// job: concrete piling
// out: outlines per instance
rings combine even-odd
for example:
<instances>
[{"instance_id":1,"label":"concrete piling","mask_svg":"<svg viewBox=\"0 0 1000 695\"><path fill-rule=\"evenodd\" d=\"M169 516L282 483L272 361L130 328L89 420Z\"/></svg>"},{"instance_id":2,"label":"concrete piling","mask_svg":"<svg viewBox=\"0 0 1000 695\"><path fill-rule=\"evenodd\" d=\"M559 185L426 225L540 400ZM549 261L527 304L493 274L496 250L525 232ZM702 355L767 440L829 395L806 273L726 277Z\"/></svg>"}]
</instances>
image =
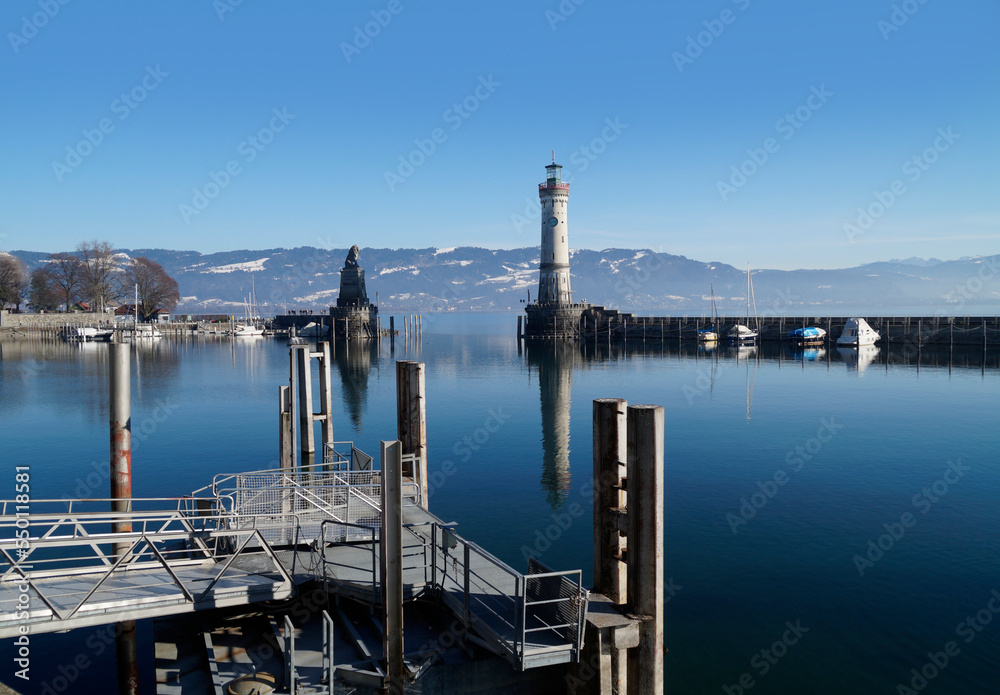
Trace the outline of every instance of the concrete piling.
<instances>
[{"instance_id":1,"label":"concrete piling","mask_svg":"<svg viewBox=\"0 0 1000 695\"><path fill-rule=\"evenodd\" d=\"M318 351L319 363L320 411L319 418L321 422L321 434L322 452L326 452L326 445L334 442L333 416L331 378L331 356L330 343L322 342Z\"/></svg>"},{"instance_id":2,"label":"concrete piling","mask_svg":"<svg viewBox=\"0 0 1000 695\"><path fill-rule=\"evenodd\" d=\"M381 487L381 550L379 559L382 582L381 593L383 613L383 654L387 679L387 692L404 693L407 672L403 659L403 585L402 550L402 444L398 441L381 441L381 466L383 483Z\"/></svg>"},{"instance_id":3,"label":"concrete piling","mask_svg":"<svg viewBox=\"0 0 1000 695\"><path fill-rule=\"evenodd\" d=\"M321 437L322 453L334 440L332 409L331 352L329 342L320 343L319 350L312 352L307 344L289 342L289 378L290 382L289 401L294 404L296 388L298 397L298 418L301 465L308 466L315 463L315 437L313 424L317 421L321 423ZM320 413L314 413L312 386L312 361L315 357L319 361ZM289 443L294 441L294 431L288 432L283 429L282 433ZM289 460L289 467L294 467L294 460ZM286 411L284 403L282 403L282 413ZM293 409L290 405L287 410L290 414ZM289 459L281 458L282 464ZM289 414L290 419L294 422L295 418Z\"/></svg>"},{"instance_id":4,"label":"concrete piling","mask_svg":"<svg viewBox=\"0 0 1000 695\"><path fill-rule=\"evenodd\" d=\"M599 678L589 679L588 692L597 695L663 695L663 441L663 407L651 405L629 406L625 400L610 398L593 401L594 549L594 589L590 597L594 616L588 618L583 658L599 670Z\"/></svg>"},{"instance_id":5,"label":"concrete piling","mask_svg":"<svg viewBox=\"0 0 1000 695\"><path fill-rule=\"evenodd\" d=\"M628 599L626 566L623 561L626 541L618 529L616 516L624 513L626 498L624 486L626 474L626 416L627 402L623 399L608 398L594 400L593 405L593 477L594 485L593 508L594 540L594 590L604 595L617 605L624 605Z\"/></svg>"},{"instance_id":6,"label":"concrete piling","mask_svg":"<svg viewBox=\"0 0 1000 695\"><path fill-rule=\"evenodd\" d=\"M396 365L397 421L397 435L402 447L402 454L411 454L417 457L415 467L407 467L402 474L420 485L422 505L428 509L427 449L425 382L424 362L399 360Z\"/></svg>"},{"instance_id":7,"label":"concrete piling","mask_svg":"<svg viewBox=\"0 0 1000 695\"><path fill-rule=\"evenodd\" d=\"M635 695L663 695L663 618L664 554L663 518L664 410L662 406L640 405L627 408L628 586L628 603L633 613L644 617L639 626L639 645L629 656L629 691Z\"/></svg>"},{"instance_id":8,"label":"concrete piling","mask_svg":"<svg viewBox=\"0 0 1000 695\"><path fill-rule=\"evenodd\" d=\"M312 465L315 461L315 441L313 424L313 410L310 353L308 345L298 345L290 348L295 354L298 383L299 409L299 430L301 465L306 466Z\"/></svg>"},{"instance_id":9,"label":"concrete piling","mask_svg":"<svg viewBox=\"0 0 1000 695\"><path fill-rule=\"evenodd\" d=\"M290 386L279 386L279 468L286 470L291 470L295 464L294 449L293 405Z\"/></svg>"}]
</instances>

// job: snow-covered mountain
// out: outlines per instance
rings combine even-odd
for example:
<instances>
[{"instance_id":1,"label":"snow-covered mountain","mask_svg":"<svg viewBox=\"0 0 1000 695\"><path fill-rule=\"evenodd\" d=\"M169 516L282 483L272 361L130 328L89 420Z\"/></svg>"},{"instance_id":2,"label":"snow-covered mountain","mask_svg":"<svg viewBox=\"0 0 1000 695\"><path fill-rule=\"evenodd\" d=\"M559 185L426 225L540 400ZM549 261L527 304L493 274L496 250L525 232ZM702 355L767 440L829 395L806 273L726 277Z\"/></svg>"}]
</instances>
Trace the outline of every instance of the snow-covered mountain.
<instances>
[{"instance_id":1,"label":"snow-covered mountain","mask_svg":"<svg viewBox=\"0 0 1000 695\"><path fill-rule=\"evenodd\" d=\"M1000 311L1000 255L951 261L909 258L834 270L753 270L753 285L758 313L763 314L922 313L995 313ZM383 312L451 310L516 310L537 291L539 248L494 250L472 247L434 249L362 249L360 257L371 301L379 301ZM177 313L231 313L240 311L253 283L262 313L271 314L296 309L324 310L337 300L340 273L348 248L331 249L304 247L289 249L242 250L209 254L158 249L119 250L131 257L146 256L158 262L178 281L182 300ZM745 310L746 271L718 262L701 262L681 256L636 249L572 250L571 257L573 298L627 311L704 314L709 312L709 288L713 286L720 312L740 314ZM32 268L41 263L47 253L13 251Z\"/></svg>"}]
</instances>

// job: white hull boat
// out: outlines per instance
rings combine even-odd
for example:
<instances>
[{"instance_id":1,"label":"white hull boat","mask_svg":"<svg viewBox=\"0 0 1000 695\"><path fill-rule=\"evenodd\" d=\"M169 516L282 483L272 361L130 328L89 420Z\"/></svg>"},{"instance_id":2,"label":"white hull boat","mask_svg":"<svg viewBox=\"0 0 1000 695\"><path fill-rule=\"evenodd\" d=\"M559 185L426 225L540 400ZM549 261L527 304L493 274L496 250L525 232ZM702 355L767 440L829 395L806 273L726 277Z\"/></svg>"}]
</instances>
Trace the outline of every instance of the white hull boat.
<instances>
[{"instance_id":1,"label":"white hull boat","mask_svg":"<svg viewBox=\"0 0 1000 695\"><path fill-rule=\"evenodd\" d=\"M843 331L841 335L837 340L837 346L857 347L874 345L880 338L879 333L874 330L863 318L851 318L846 323Z\"/></svg>"}]
</instances>

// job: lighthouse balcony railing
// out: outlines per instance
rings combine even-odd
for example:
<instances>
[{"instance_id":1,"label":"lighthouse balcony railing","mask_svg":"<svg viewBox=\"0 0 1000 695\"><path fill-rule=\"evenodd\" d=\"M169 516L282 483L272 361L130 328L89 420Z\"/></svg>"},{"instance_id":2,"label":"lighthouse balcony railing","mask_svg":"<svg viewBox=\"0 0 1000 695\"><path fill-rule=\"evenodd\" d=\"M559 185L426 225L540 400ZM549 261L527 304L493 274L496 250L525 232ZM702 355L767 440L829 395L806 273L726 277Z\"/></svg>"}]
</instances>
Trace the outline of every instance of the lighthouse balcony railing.
<instances>
[{"instance_id":1,"label":"lighthouse balcony railing","mask_svg":"<svg viewBox=\"0 0 1000 695\"><path fill-rule=\"evenodd\" d=\"M554 182L550 183L543 183L539 184L539 190L544 190L553 188L560 189L568 190L570 186L568 183Z\"/></svg>"}]
</instances>

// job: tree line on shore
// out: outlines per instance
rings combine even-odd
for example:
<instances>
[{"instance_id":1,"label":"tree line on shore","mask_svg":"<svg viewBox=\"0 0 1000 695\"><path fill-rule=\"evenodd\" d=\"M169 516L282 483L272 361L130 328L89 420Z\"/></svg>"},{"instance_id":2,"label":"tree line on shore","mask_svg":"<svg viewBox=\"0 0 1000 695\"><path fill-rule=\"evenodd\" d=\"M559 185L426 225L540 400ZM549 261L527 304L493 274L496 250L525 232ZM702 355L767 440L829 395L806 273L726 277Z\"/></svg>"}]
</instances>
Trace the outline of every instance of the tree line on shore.
<instances>
[{"instance_id":1,"label":"tree line on shore","mask_svg":"<svg viewBox=\"0 0 1000 695\"><path fill-rule=\"evenodd\" d=\"M146 321L159 311L172 311L180 299L178 283L169 276L160 264L146 257L121 258L108 241L81 242L74 253L63 252L50 254L40 267L29 273L23 262L9 254L0 255L0 307L12 307L19 311L25 301L37 312L72 310L77 303L85 302L94 311L102 312L109 306L132 302L137 292L139 313Z\"/></svg>"}]
</instances>

